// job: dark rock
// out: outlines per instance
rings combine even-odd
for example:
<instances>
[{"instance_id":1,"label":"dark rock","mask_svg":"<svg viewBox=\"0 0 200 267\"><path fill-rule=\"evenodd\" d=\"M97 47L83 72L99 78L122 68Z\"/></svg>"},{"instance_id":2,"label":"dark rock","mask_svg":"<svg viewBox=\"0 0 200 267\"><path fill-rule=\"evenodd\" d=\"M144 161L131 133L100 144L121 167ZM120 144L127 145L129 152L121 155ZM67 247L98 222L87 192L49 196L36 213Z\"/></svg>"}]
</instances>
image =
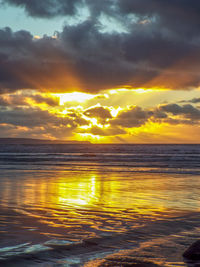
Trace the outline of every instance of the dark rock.
<instances>
[{"instance_id":1,"label":"dark rock","mask_svg":"<svg viewBox=\"0 0 200 267\"><path fill-rule=\"evenodd\" d=\"M197 241L190 246L183 254L183 257L190 260L200 260L200 240Z\"/></svg>"}]
</instances>

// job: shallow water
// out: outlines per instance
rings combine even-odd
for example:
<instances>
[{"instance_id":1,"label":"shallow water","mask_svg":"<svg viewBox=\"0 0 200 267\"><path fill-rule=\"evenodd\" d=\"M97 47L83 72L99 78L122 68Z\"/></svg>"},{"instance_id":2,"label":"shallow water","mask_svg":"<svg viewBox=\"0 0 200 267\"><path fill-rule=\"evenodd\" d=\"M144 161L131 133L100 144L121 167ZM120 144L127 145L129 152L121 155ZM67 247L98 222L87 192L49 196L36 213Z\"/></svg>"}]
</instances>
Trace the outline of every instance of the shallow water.
<instances>
[{"instance_id":1,"label":"shallow water","mask_svg":"<svg viewBox=\"0 0 200 267\"><path fill-rule=\"evenodd\" d=\"M52 160L56 157L51 155L51 167L47 168L44 162L40 166L32 162L28 163L24 160L19 161L22 151L9 154L9 160L3 159L3 154L9 152L2 152L2 163L0 185L0 266L48 266L92 266L103 264L102 260L111 262L112 266L116 266L116 262L127 261L137 258L143 260L147 259L161 266L186 266L181 255L188 246L200 237L200 229L199 225L200 215L199 211L200 197L200 174L187 171L192 166L185 166L186 170L181 167L167 173L165 167L157 161L158 169L149 171L148 166L137 172L132 165L128 168L121 164L113 164L113 160L109 162L109 167L96 160L88 167L88 157L95 158L94 151L88 152L86 165L78 159L72 165L68 162L61 168L54 167ZM180 154L187 151L184 147ZM19 160L11 162L15 157ZM62 156L56 154L57 158Z\"/></svg>"}]
</instances>

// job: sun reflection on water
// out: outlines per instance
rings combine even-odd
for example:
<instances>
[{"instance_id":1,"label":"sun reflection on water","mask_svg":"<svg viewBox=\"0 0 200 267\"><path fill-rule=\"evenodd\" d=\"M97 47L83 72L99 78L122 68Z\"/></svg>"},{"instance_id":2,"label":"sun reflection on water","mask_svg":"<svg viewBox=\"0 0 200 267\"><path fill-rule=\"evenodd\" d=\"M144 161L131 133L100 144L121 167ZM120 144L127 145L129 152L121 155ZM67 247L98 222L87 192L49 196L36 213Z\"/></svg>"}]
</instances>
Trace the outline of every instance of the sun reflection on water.
<instances>
[{"instance_id":1,"label":"sun reflection on water","mask_svg":"<svg viewBox=\"0 0 200 267\"><path fill-rule=\"evenodd\" d=\"M177 211L183 212L192 209L197 211L199 202L193 184L196 180L189 179L189 184L185 185L186 180L179 176L178 178L170 175L152 174L137 174L126 172L108 172L104 171L40 171L36 172L30 171L16 171L14 179L9 173L0 180L0 190L1 196L0 203L0 207L6 208L9 212L13 211L22 214L19 216L14 214L12 229L16 222L17 228L20 224L23 229L38 229L33 232L35 237L37 231L38 234L49 238L67 238L67 240L82 240L82 238L95 237L102 234L122 233L146 223L146 220L153 221L173 217L173 213L177 215ZM193 187L191 191L195 198L188 195L188 188Z\"/></svg>"},{"instance_id":2,"label":"sun reflection on water","mask_svg":"<svg viewBox=\"0 0 200 267\"><path fill-rule=\"evenodd\" d=\"M174 201L176 196L167 183L161 179L156 179L156 175L151 175L147 178L140 176L136 177L125 174L116 175L115 173L95 172L54 172L50 173L46 172L36 174L25 172L20 174L21 178L10 181L10 179L4 179L4 189L1 193L2 197L1 202L8 207L12 203L21 207L39 207L42 209L49 209L53 210L58 208L64 210L70 207L72 209L87 209L93 210L100 209L110 212L117 212L123 210L131 210L134 212L142 214L151 214L159 212L163 212L177 203Z\"/></svg>"}]
</instances>

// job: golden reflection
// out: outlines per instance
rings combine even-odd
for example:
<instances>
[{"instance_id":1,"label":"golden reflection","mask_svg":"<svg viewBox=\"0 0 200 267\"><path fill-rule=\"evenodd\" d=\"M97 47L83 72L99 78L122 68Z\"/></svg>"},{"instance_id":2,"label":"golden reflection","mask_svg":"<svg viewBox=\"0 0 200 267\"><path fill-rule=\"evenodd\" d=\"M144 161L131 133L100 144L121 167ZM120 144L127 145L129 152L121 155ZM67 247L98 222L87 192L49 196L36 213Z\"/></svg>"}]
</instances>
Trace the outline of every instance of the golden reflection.
<instances>
[{"instance_id":1,"label":"golden reflection","mask_svg":"<svg viewBox=\"0 0 200 267\"><path fill-rule=\"evenodd\" d=\"M157 213L164 212L176 205L176 199L178 194L184 194L184 191L173 194L176 189L176 183L181 182L181 178L176 180L172 176L174 187L172 191L169 181L165 182L159 174L150 174L146 177L142 174L135 176L133 173L131 176L126 173L120 175L113 172L106 173L94 172L88 172L63 172L43 173L42 177L37 177L37 174L25 173L22 176L23 182L17 179L12 183L8 180L2 193L2 197L5 206L9 206L10 202L15 201L17 207L36 207L43 210L50 210L54 213L57 213L57 209L65 210L69 213L76 213L76 209L98 210L102 210L113 213L125 210L130 210L135 213L146 215L144 214L154 215Z\"/></svg>"},{"instance_id":2,"label":"golden reflection","mask_svg":"<svg viewBox=\"0 0 200 267\"><path fill-rule=\"evenodd\" d=\"M21 215L22 218L26 217L27 228L36 228L41 233L49 238L65 237L74 240L89 236L92 237L97 236L101 231L105 232L123 232L130 228L134 228L143 223L145 219L154 220L166 217L172 217L174 213L194 210L198 210L199 206L199 199L192 196L199 192L195 192L196 177L190 178L187 183L185 178L180 176L159 174L136 174L128 172L96 171L44 171L40 172L26 171L20 171L15 173L15 178L10 176L4 177L0 180L1 196L0 205L9 210L14 210Z\"/></svg>"}]
</instances>

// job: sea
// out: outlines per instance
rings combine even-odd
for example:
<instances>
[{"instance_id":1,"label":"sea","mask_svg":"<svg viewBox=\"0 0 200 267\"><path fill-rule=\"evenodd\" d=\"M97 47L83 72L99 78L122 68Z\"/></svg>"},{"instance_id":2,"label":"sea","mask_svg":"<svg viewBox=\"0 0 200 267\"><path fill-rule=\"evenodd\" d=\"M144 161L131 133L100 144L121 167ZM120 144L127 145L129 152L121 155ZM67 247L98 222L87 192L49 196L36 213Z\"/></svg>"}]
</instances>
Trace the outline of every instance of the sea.
<instances>
[{"instance_id":1,"label":"sea","mask_svg":"<svg viewBox=\"0 0 200 267\"><path fill-rule=\"evenodd\" d=\"M194 242L200 239L200 145L154 145L110 144L85 144L21 145L0 145L0 266L6 267L43 266L47 267L106 266L174 266L178 267L187 266L200 266L199 263L186 261L182 256L183 252Z\"/></svg>"}]
</instances>

